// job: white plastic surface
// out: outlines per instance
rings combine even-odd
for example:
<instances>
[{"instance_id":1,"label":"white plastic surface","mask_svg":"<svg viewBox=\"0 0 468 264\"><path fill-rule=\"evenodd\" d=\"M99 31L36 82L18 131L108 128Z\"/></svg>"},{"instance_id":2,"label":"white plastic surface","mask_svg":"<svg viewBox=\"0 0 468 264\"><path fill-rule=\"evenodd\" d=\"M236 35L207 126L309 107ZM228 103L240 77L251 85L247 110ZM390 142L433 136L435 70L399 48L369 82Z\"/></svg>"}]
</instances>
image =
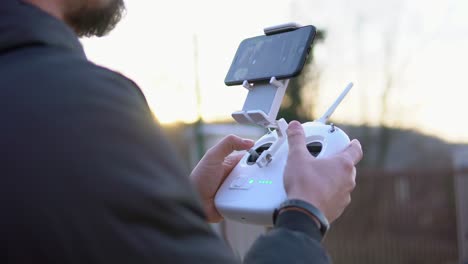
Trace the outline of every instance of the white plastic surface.
<instances>
[{"instance_id":1,"label":"white plastic surface","mask_svg":"<svg viewBox=\"0 0 468 264\"><path fill-rule=\"evenodd\" d=\"M329 108L322 117L315 121L320 122L325 124L342 101L351 89L353 87L353 83L351 81L345 88L335 101Z\"/></svg>"},{"instance_id":2,"label":"white plastic surface","mask_svg":"<svg viewBox=\"0 0 468 264\"><path fill-rule=\"evenodd\" d=\"M232 116L239 124L255 124L264 127L274 127L276 124L276 118L287 87L289 83L289 79L283 80L278 80L274 77L272 77L269 83L251 84L244 80L243 86L249 90L247 97L242 110L233 113Z\"/></svg>"},{"instance_id":3,"label":"white plastic surface","mask_svg":"<svg viewBox=\"0 0 468 264\"><path fill-rule=\"evenodd\" d=\"M276 139L271 146L260 155L256 163L260 168L268 166L268 164L272 161L274 156L276 156L277 153L280 148L283 144L287 137L286 132L288 125L284 119L281 119L277 121L275 135L276 133Z\"/></svg>"},{"instance_id":4,"label":"white plastic surface","mask_svg":"<svg viewBox=\"0 0 468 264\"><path fill-rule=\"evenodd\" d=\"M287 199L283 184L283 173L286 162L288 151L288 144L286 139L280 146L273 159L267 166L261 167L254 165L249 165L247 161L250 154L246 153L239 163L232 172L226 179L220 188L215 198L215 204L217 209L225 218L246 223L268 226L273 225L272 216L274 209ZM330 132L332 127L318 122L308 122L303 125L306 135L306 143L321 142L323 146L321 151L317 158L322 158L331 156L343 150L350 142L349 137L340 129L336 126L334 132ZM277 139L276 131L261 137L252 148L255 149L267 143L274 143Z\"/></svg>"},{"instance_id":5,"label":"white plastic surface","mask_svg":"<svg viewBox=\"0 0 468 264\"><path fill-rule=\"evenodd\" d=\"M277 131L266 134L257 141L251 150L255 150L268 143L272 144L269 149L265 150L255 162L247 162L251 153L246 153L220 187L215 197L215 205L217 209L225 218L245 223L269 226L273 225L272 216L274 211L281 203L287 199L283 184L283 174L288 154L288 144L285 132L287 127L285 122L282 118L276 124ZM340 152L350 143L350 139L342 130L335 126L326 124L327 120L353 86L351 82L324 115L316 121L302 124L306 137L306 144L320 142L322 146L321 151L316 158L320 159L334 155Z\"/></svg>"},{"instance_id":6,"label":"white plastic surface","mask_svg":"<svg viewBox=\"0 0 468 264\"><path fill-rule=\"evenodd\" d=\"M282 24L264 28L264 31L265 35L270 35L287 31L294 30L301 27L301 25L297 23L293 22L289 22L289 23Z\"/></svg>"}]
</instances>

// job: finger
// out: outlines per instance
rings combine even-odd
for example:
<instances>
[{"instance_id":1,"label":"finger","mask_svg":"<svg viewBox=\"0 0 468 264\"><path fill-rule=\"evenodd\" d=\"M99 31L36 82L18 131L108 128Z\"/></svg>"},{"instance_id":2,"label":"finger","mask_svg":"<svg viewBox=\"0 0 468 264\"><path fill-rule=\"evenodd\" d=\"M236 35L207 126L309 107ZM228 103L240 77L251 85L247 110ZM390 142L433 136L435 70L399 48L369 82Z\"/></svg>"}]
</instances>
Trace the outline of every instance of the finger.
<instances>
[{"instance_id":1,"label":"finger","mask_svg":"<svg viewBox=\"0 0 468 264\"><path fill-rule=\"evenodd\" d=\"M342 155L343 155L351 161L352 161L354 165L358 164L358 162L362 159L363 155L363 153L361 145L359 141L355 139L353 139L349 145L339 154Z\"/></svg>"},{"instance_id":2,"label":"finger","mask_svg":"<svg viewBox=\"0 0 468 264\"><path fill-rule=\"evenodd\" d=\"M213 147L209 149L205 156L211 160L217 162L223 162L226 157L234 151L239 150L246 150L250 148L254 145L254 141L248 139L244 139L234 135L230 135L225 137Z\"/></svg>"},{"instance_id":3,"label":"finger","mask_svg":"<svg viewBox=\"0 0 468 264\"><path fill-rule=\"evenodd\" d=\"M305 133L303 128L301 124L297 121L291 121L289 124L287 131L288 138L289 152L290 154L296 152L300 153L304 153L308 152L307 149L305 139Z\"/></svg>"},{"instance_id":4,"label":"finger","mask_svg":"<svg viewBox=\"0 0 468 264\"><path fill-rule=\"evenodd\" d=\"M229 171L231 171L239 162L242 159L246 152L244 150L243 152L235 153L227 156L224 161L223 165L224 165L226 170Z\"/></svg>"}]
</instances>

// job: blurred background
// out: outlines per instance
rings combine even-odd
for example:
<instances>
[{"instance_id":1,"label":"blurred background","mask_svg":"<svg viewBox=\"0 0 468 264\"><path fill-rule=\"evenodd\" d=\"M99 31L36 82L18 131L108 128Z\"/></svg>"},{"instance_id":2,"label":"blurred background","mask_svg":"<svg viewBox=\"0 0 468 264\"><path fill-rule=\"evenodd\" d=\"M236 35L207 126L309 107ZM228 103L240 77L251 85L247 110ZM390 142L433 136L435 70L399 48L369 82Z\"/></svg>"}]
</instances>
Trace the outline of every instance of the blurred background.
<instances>
[{"instance_id":1,"label":"blurred background","mask_svg":"<svg viewBox=\"0 0 468 264\"><path fill-rule=\"evenodd\" d=\"M324 242L335 263L468 263L468 123L465 118L468 109L466 77L468 71L468 0L436 0L283 0L155 1L127 0L127 16L109 36L98 39L81 39L88 57L96 63L120 72L132 79L141 87L157 119L164 127L182 157L187 170L192 169L206 150L224 136L233 133L256 140L266 132L263 128L235 124L230 114L241 109L248 91L240 86L225 86L223 81L239 43L246 38L263 34L263 27L290 22L315 25L319 31L303 74L290 82L279 116L289 121L295 119L304 122L322 114L349 81L356 85L333 116L332 121L343 129L353 138L358 138L363 146L365 156L358 169L357 187L353 194L353 202L340 219L334 223ZM241 259L254 239L263 232L263 228L226 221L214 227Z\"/></svg>"}]
</instances>

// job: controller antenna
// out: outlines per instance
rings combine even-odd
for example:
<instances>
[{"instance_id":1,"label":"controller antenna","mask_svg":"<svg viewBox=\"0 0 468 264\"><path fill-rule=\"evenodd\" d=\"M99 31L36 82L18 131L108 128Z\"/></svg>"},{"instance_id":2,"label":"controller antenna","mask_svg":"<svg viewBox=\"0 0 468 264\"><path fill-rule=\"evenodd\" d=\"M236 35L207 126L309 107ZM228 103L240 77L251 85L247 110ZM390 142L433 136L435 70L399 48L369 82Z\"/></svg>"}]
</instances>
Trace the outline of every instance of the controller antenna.
<instances>
[{"instance_id":1,"label":"controller antenna","mask_svg":"<svg viewBox=\"0 0 468 264\"><path fill-rule=\"evenodd\" d=\"M326 112L324 115L317 120L315 121L321 123L326 124L327 121L334 112L338 106L351 89L353 87L353 83L352 82L348 84L340 95L332 105Z\"/></svg>"}]
</instances>

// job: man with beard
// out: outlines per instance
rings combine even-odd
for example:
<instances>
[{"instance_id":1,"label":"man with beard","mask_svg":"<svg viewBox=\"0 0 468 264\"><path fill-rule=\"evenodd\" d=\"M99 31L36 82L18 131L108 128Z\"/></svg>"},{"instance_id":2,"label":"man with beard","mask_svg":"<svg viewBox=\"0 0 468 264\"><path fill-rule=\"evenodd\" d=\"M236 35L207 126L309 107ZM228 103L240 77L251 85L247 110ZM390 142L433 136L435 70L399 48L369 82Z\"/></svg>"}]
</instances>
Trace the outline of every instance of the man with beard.
<instances>
[{"instance_id":1,"label":"man with beard","mask_svg":"<svg viewBox=\"0 0 468 264\"><path fill-rule=\"evenodd\" d=\"M230 135L211 148L188 177L181 168L180 161L164 138L148 107L143 95L134 83L119 74L93 64L87 60L77 36L102 36L111 30L121 17L125 4L120 0L1 0L0 8L0 120L2 124L0 141L1 159L0 209L1 263L237 263L236 259L225 244L214 234L207 223L222 220L212 202L216 191L226 176L240 159L232 151L249 149L254 142ZM294 199L295 203L279 209L274 229L258 239L243 261L247 263L328 263L328 256L319 243L327 227L326 219L331 222L339 216L350 201L350 195L355 183L355 164L363 157L359 142L353 141L346 150L332 158L325 160L315 160L306 150L304 132L298 122L291 122L288 129L289 155L284 177L288 199Z\"/></svg>"}]
</instances>

